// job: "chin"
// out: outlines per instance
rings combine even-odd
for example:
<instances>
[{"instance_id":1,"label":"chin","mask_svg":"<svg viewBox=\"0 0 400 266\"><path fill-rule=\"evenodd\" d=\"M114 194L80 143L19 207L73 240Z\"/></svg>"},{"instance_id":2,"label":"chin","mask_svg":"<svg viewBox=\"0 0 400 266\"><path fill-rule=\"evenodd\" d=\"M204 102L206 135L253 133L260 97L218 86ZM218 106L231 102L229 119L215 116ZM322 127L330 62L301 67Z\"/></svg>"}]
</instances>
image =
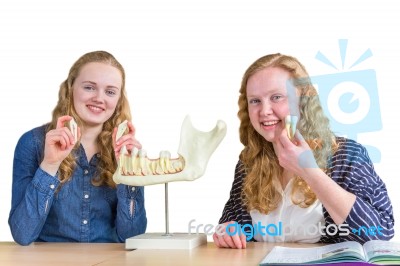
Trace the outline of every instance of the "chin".
<instances>
[{"instance_id":1,"label":"chin","mask_svg":"<svg viewBox=\"0 0 400 266\"><path fill-rule=\"evenodd\" d=\"M91 119L91 120L88 119L84 121L86 125L91 126L96 126L104 124L106 121L107 120L103 121L105 120L95 120Z\"/></svg>"}]
</instances>

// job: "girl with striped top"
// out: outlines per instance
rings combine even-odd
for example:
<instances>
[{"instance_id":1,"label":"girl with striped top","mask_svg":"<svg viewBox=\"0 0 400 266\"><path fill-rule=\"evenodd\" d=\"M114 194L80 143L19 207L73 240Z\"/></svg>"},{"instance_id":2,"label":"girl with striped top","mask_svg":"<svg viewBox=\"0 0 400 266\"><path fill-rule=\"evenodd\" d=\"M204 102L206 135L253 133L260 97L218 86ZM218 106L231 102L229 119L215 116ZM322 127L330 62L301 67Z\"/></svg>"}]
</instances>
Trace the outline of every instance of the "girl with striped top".
<instances>
[{"instance_id":1,"label":"girl with striped top","mask_svg":"<svg viewBox=\"0 0 400 266\"><path fill-rule=\"evenodd\" d=\"M324 114L316 91L304 66L294 57L278 54L271 54L258 59L248 68L243 77L239 97L240 141L245 146L240 154L229 199L224 208L219 227L226 230L219 230L212 236L217 247L234 248L246 248L246 241L291 242L313 243L318 242L331 243L352 240L362 243L374 239L390 240L394 234L394 221L392 207L385 185L375 171L372 163L364 147L353 140L335 136L329 127L329 121ZM298 117L297 130L292 138L285 129L285 119L289 114Z\"/></svg>"}]
</instances>

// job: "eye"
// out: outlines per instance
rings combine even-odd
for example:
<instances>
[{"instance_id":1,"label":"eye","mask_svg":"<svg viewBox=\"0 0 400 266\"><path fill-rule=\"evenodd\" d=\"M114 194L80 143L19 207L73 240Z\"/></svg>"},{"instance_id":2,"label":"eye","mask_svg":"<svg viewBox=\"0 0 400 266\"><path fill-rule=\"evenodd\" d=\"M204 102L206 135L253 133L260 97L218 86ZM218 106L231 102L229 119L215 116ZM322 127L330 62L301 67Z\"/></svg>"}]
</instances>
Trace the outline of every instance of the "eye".
<instances>
[{"instance_id":1,"label":"eye","mask_svg":"<svg viewBox=\"0 0 400 266\"><path fill-rule=\"evenodd\" d=\"M271 98L271 99L273 102L277 102L283 99L285 97L282 95L273 95Z\"/></svg>"},{"instance_id":2,"label":"eye","mask_svg":"<svg viewBox=\"0 0 400 266\"><path fill-rule=\"evenodd\" d=\"M250 99L248 102L248 103L254 105L252 104L256 104L260 102L260 100L258 99Z\"/></svg>"},{"instance_id":3,"label":"eye","mask_svg":"<svg viewBox=\"0 0 400 266\"><path fill-rule=\"evenodd\" d=\"M94 86L89 85L85 85L83 88L86 90L90 91L95 90Z\"/></svg>"},{"instance_id":4,"label":"eye","mask_svg":"<svg viewBox=\"0 0 400 266\"><path fill-rule=\"evenodd\" d=\"M113 96L117 95L117 92L114 90L106 90L106 94L109 96Z\"/></svg>"}]
</instances>

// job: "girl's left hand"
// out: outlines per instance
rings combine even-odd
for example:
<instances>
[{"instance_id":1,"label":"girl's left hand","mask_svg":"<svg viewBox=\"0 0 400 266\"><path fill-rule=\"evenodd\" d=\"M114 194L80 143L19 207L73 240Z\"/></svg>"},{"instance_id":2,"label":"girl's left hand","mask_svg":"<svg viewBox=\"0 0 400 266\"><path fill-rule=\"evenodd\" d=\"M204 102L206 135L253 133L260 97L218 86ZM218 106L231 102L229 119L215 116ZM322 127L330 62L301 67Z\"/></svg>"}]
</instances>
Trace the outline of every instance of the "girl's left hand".
<instances>
[{"instance_id":1,"label":"girl's left hand","mask_svg":"<svg viewBox=\"0 0 400 266\"><path fill-rule=\"evenodd\" d=\"M296 132L292 140L289 139L285 130L283 130L281 135L279 139L275 145L275 151L277 155L279 163L283 168L303 178L307 176L307 171L311 168L319 168L317 164L312 151L308 144L297 129Z\"/></svg>"},{"instance_id":2,"label":"girl's left hand","mask_svg":"<svg viewBox=\"0 0 400 266\"><path fill-rule=\"evenodd\" d=\"M115 127L112 135L114 152L117 159L118 161L122 147L123 147L124 145L130 154L135 146L136 148L141 150L142 146L139 141L135 138L135 128L131 122L129 121L127 125L128 125L129 132L121 137L116 142L117 127Z\"/></svg>"}]
</instances>

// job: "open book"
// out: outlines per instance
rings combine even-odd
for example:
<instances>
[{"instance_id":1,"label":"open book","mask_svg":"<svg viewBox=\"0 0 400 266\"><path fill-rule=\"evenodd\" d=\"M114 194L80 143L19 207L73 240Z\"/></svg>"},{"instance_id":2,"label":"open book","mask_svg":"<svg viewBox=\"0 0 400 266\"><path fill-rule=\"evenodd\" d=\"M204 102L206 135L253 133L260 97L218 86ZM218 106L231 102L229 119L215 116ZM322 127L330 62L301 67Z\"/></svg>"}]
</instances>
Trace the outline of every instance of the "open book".
<instances>
[{"instance_id":1,"label":"open book","mask_svg":"<svg viewBox=\"0 0 400 266\"><path fill-rule=\"evenodd\" d=\"M382 264L386 265L395 264L400 264L400 243L378 240L371 240L362 245L360 243L353 241L344 242L335 244L331 244L319 247L305 248L293 248L276 246L272 250L260 263L260 265L292 265L325 264L337 263L356 262L366 262L374 264Z\"/></svg>"}]
</instances>

